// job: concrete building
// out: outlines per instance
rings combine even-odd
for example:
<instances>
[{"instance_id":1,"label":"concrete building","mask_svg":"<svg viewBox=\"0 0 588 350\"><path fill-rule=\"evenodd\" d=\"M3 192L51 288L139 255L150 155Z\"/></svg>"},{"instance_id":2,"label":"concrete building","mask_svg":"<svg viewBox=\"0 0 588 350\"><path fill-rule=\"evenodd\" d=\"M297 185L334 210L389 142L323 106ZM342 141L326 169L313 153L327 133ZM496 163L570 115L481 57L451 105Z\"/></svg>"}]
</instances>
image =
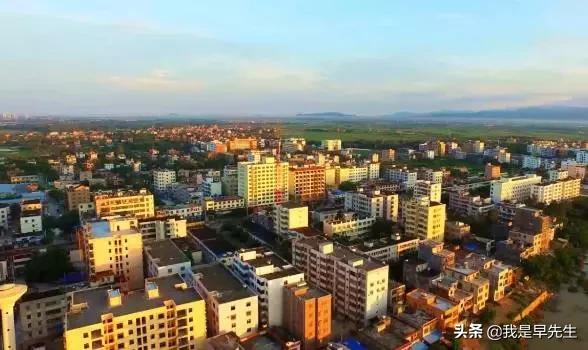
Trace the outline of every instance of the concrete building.
<instances>
[{"instance_id":1,"label":"concrete building","mask_svg":"<svg viewBox=\"0 0 588 350\"><path fill-rule=\"evenodd\" d=\"M65 205L67 210L74 211L78 211L79 205L91 202L91 198L90 187L85 185L80 184L76 185L67 187L66 192L66 201Z\"/></svg>"},{"instance_id":2,"label":"concrete building","mask_svg":"<svg viewBox=\"0 0 588 350\"><path fill-rule=\"evenodd\" d=\"M403 255L414 252L418 250L419 239L417 238L402 237L398 234L390 239L386 238L370 240L365 241L362 243L350 246L348 248L368 256L386 263L399 261Z\"/></svg>"},{"instance_id":3,"label":"concrete building","mask_svg":"<svg viewBox=\"0 0 588 350\"><path fill-rule=\"evenodd\" d=\"M29 292L23 296L19 304L19 322L22 332L20 336L19 342L24 348L34 344L49 342L62 335L65 317L68 306L65 289L57 288L40 291Z\"/></svg>"},{"instance_id":4,"label":"concrete building","mask_svg":"<svg viewBox=\"0 0 588 350\"><path fill-rule=\"evenodd\" d=\"M320 148L327 151L340 151L342 148L342 143L340 139L332 139L330 140L321 140L321 143Z\"/></svg>"},{"instance_id":5,"label":"concrete building","mask_svg":"<svg viewBox=\"0 0 588 350\"><path fill-rule=\"evenodd\" d=\"M191 262L183 251L176 246L171 239L162 240L146 243L144 247L144 253L147 273L149 277L161 277L179 274L185 282L190 282L191 276Z\"/></svg>"},{"instance_id":6,"label":"concrete building","mask_svg":"<svg viewBox=\"0 0 588 350\"><path fill-rule=\"evenodd\" d=\"M425 175L424 180L428 181L434 184L441 184L443 183L444 173L443 171L435 171L431 169L427 169L425 173Z\"/></svg>"},{"instance_id":7,"label":"concrete building","mask_svg":"<svg viewBox=\"0 0 588 350\"><path fill-rule=\"evenodd\" d=\"M327 237L340 236L348 237L353 239L370 232L372 227L376 220L375 217L364 216L356 214L352 215L345 215L341 218L336 218L323 221L323 232Z\"/></svg>"},{"instance_id":8,"label":"concrete building","mask_svg":"<svg viewBox=\"0 0 588 350\"><path fill-rule=\"evenodd\" d=\"M222 177L221 178L222 194L226 196L236 196L238 192L238 171L236 166L232 166L227 165L223 169Z\"/></svg>"},{"instance_id":9,"label":"concrete building","mask_svg":"<svg viewBox=\"0 0 588 350\"><path fill-rule=\"evenodd\" d=\"M322 200L325 196L325 189L326 183L324 166L304 166L302 167L289 167L288 189L290 198L292 200L304 202Z\"/></svg>"},{"instance_id":10,"label":"concrete building","mask_svg":"<svg viewBox=\"0 0 588 350\"><path fill-rule=\"evenodd\" d=\"M287 162L276 161L274 157L267 156L262 158L259 163L251 162L238 162L238 195L244 199L246 207L251 207L271 205L288 201L288 170L289 166Z\"/></svg>"},{"instance_id":11,"label":"concrete building","mask_svg":"<svg viewBox=\"0 0 588 350\"><path fill-rule=\"evenodd\" d=\"M449 300L417 288L406 294L406 301L407 305L416 310L422 310L437 318L439 327L442 331L448 328L452 328L459 323L459 305Z\"/></svg>"},{"instance_id":12,"label":"concrete building","mask_svg":"<svg viewBox=\"0 0 588 350\"><path fill-rule=\"evenodd\" d=\"M303 350L312 350L324 347L330 339L331 333L331 320L332 314L331 310L332 300L331 294L318 289L309 287L305 282L285 286L284 291L284 319L283 326L293 334L296 338L301 339Z\"/></svg>"},{"instance_id":13,"label":"concrete building","mask_svg":"<svg viewBox=\"0 0 588 350\"><path fill-rule=\"evenodd\" d=\"M432 202L436 202L441 203L441 197L442 187L440 182L435 183L430 181L417 180L415 184L414 191L414 197L420 197L425 196L429 198Z\"/></svg>"},{"instance_id":14,"label":"concrete building","mask_svg":"<svg viewBox=\"0 0 588 350\"><path fill-rule=\"evenodd\" d=\"M299 270L278 256L267 248L252 248L250 249L242 249L236 252L233 263L232 268L236 275L246 284L258 294L259 300L259 323L260 327L283 326L284 287L287 285L304 281L304 273Z\"/></svg>"},{"instance_id":15,"label":"concrete building","mask_svg":"<svg viewBox=\"0 0 588 350\"><path fill-rule=\"evenodd\" d=\"M243 198L239 196L222 196L218 197L207 197L202 200L202 210L205 212L211 212L209 211L218 212L225 212L241 208L245 208L245 202Z\"/></svg>"},{"instance_id":16,"label":"concrete building","mask_svg":"<svg viewBox=\"0 0 588 350\"><path fill-rule=\"evenodd\" d=\"M133 215L139 218L151 217L155 215L153 194L149 193L145 188L138 191L104 191L95 193L94 198L96 213L99 217L117 215Z\"/></svg>"},{"instance_id":17,"label":"concrete building","mask_svg":"<svg viewBox=\"0 0 588 350\"><path fill-rule=\"evenodd\" d=\"M381 160L384 161L395 161L396 156L395 151L394 149L386 149L381 151Z\"/></svg>"},{"instance_id":18,"label":"concrete building","mask_svg":"<svg viewBox=\"0 0 588 350\"><path fill-rule=\"evenodd\" d=\"M516 245L530 248L530 256L548 252L550 247L551 242L554 238L555 228L555 219L550 216L544 215L541 210L526 207L516 209L511 230L509 232L509 238Z\"/></svg>"},{"instance_id":19,"label":"concrete building","mask_svg":"<svg viewBox=\"0 0 588 350\"><path fill-rule=\"evenodd\" d=\"M402 184L403 189L413 189L416 183L417 179L417 172L408 170L407 168L399 168L394 167L386 169L385 176L387 180L392 181L396 181Z\"/></svg>"},{"instance_id":20,"label":"concrete building","mask_svg":"<svg viewBox=\"0 0 588 350\"><path fill-rule=\"evenodd\" d=\"M78 231L78 242L91 284L96 285L110 284L115 282L121 284L125 290L140 289L144 282L143 271L143 251L142 236L137 227L137 220L120 217L114 217L106 219L86 221Z\"/></svg>"},{"instance_id":21,"label":"concrete building","mask_svg":"<svg viewBox=\"0 0 588 350\"><path fill-rule=\"evenodd\" d=\"M162 192L168 190L176 181L176 174L175 170L165 169L157 169L153 171L153 182L154 190L158 192Z\"/></svg>"},{"instance_id":22,"label":"concrete building","mask_svg":"<svg viewBox=\"0 0 588 350\"><path fill-rule=\"evenodd\" d=\"M165 206L157 207L156 217L170 217L177 216L183 218L200 218L202 215L202 205L194 204L178 204L180 205Z\"/></svg>"},{"instance_id":23,"label":"concrete building","mask_svg":"<svg viewBox=\"0 0 588 350\"><path fill-rule=\"evenodd\" d=\"M501 176L501 166L499 165L494 165L491 163L487 163L485 167L484 178L487 180L492 180L499 179Z\"/></svg>"},{"instance_id":24,"label":"concrete building","mask_svg":"<svg viewBox=\"0 0 588 350\"><path fill-rule=\"evenodd\" d=\"M577 163L584 165L587 165L588 163L588 150L584 150L576 152L576 159Z\"/></svg>"},{"instance_id":25,"label":"concrete building","mask_svg":"<svg viewBox=\"0 0 588 350\"><path fill-rule=\"evenodd\" d=\"M373 191L364 191L360 189L357 191L345 193L345 209L348 210L353 211L365 216L381 218L394 221L395 223L398 219L398 214L399 198L397 194L386 191L375 190Z\"/></svg>"},{"instance_id":26,"label":"concrete building","mask_svg":"<svg viewBox=\"0 0 588 350\"><path fill-rule=\"evenodd\" d=\"M283 203L281 204L276 204L274 208L274 215L273 219L274 227L274 231L279 235L285 235L292 229L308 227L308 219L309 215L307 206L294 203Z\"/></svg>"},{"instance_id":27,"label":"concrete building","mask_svg":"<svg viewBox=\"0 0 588 350\"><path fill-rule=\"evenodd\" d=\"M9 224L9 219L11 210L10 209L10 205L5 203L0 203L0 228L2 228L7 231ZM2 235L0 232L0 236Z\"/></svg>"},{"instance_id":28,"label":"concrete building","mask_svg":"<svg viewBox=\"0 0 588 350\"><path fill-rule=\"evenodd\" d=\"M228 141L227 145L228 147L228 151L245 150L253 150L257 149L257 139L253 137L248 137L250 138L236 138Z\"/></svg>"},{"instance_id":29,"label":"concrete building","mask_svg":"<svg viewBox=\"0 0 588 350\"><path fill-rule=\"evenodd\" d=\"M292 245L293 259L293 264L306 273L307 281L315 287L326 291L332 294L334 310L356 322L366 326L370 319L386 315L388 294L388 265L359 254L349 249L319 237L314 237L294 240Z\"/></svg>"},{"instance_id":30,"label":"concrete building","mask_svg":"<svg viewBox=\"0 0 588 350\"><path fill-rule=\"evenodd\" d=\"M14 316L14 309L16 302L27 292L27 284L22 284L7 283L3 284L0 284L0 308L2 325L2 342L4 350L17 350Z\"/></svg>"},{"instance_id":31,"label":"concrete building","mask_svg":"<svg viewBox=\"0 0 588 350\"><path fill-rule=\"evenodd\" d=\"M282 143L282 151L286 153L292 153L299 152L303 151L306 145L306 140L303 138L287 138L289 139L285 139Z\"/></svg>"},{"instance_id":32,"label":"concrete building","mask_svg":"<svg viewBox=\"0 0 588 350\"><path fill-rule=\"evenodd\" d=\"M234 332L238 337L245 338L254 334L257 332L259 319L258 296L250 289L240 281L220 263L215 263L207 265L198 265L195 269L194 276L196 289L206 302L206 315L208 334L209 337L230 332Z\"/></svg>"},{"instance_id":33,"label":"concrete building","mask_svg":"<svg viewBox=\"0 0 588 350\"><path fill-rule=\"evenodd\" d=\"M533 185L541 183L541 176L534 174L530 174L528 175L510 178L506 178L499 180L495 180L491 182L490 196L495 204L504 201L517 201L522 202L529 198L530 198Z\"/></svg>"},{"instance_id":34,"label":"concrete building","mask_svg":"<svg viewBox=\"0 0 588 350\"><path fill-rule=\"evenodd\" d=\"M13 184L28 184L39 183L41 179L39 175L14 175L10 177L10 183Z\"/></svg>"},{"instance_id":35,"label":"concrete building","mask_svg":"<svg viewBox=\"0 0 588 350\"><path fill-rule=\"evenodd\" d=\"M465 291L473 294L473 312L476 314L480 313L486 306L486 302L489 298L490 283L488 279L482 277L480 271L472 268L466 263L462 264L458 264L446 268L445 273L449 276L457 279L459 288Z\"/></svg>"},{"instance_id":36,"label":"concrete building","mask_svg":"<svg viewBox=\"0 0 588 350\"><path fill-rule=\"evenodd\" d=\"M572 199L580 196L581 192L581 179L567 178L569 179L559 180L552 182L547 182L536 184L531 187L531 195L530 197L539 203L549 204L552 202L558 202L564 200Z\"/></svg>"},{"instance_id":37,"label":"concrete building","mask_svg":"<svg viewBox=\"0 0 588 350\"><path fill-rule=\"evenodd\" d=\"M444 243L431 240L423 240L419 242L418 249L418 258L426 262L427 262L429 268L433 269L435 271L439 272L443 271L447 268L455 265L455 253L451 251L444 248Z\"/></svg>"},{"instance_id":38,"label":"concrete building","mask_svg":"<svg viewBox=\"0 0 588 350\"><path fill-rule=\"evenodd\" d=\"M443 242L446 217L446 209L445 204L431 201L428 197L414 197L403 201L403 216L405 232L407 236L416 237L425 240L434 240L439 242Z\"/></svg>"},{"instance_id":39,"label":"concrete building","mask_svg":"<svg viewBox=\"0 0 588 350\"><path fill-rule=\"evenodd\" d=\"M187 235L187 220L176 215L177 216L158 216L147 218L137 219L137 227L141 233L144 242L155 240L161 240L173 238L184 237Z\"/></svg>"},{"instance_id":40,"label":"concrete building","mask_svg":"<svg viewBox=\"0 0 588 350\"><path fill-rule=\"evenodd\" d=\"M569 175L568 171L564 169L553 169L548 171L548 181L551 182L568 179Z\"/></svg>"},{"instance_id":41,"label":"concrete building","mask_svg":"<svg viewBox=\"0 0 588 350\"><path fill-rule=\"evenodd\" d=\"M96 288L73 292L70 298L70 307L66 319L64 334L64 350L95 349L127 349L132 350L155 349L203 349L206 337L205 302L194 289L189 287L178 275L146 280L143 290L125 294L119 290L106 287Z\"/></svg>"}]
</instances>

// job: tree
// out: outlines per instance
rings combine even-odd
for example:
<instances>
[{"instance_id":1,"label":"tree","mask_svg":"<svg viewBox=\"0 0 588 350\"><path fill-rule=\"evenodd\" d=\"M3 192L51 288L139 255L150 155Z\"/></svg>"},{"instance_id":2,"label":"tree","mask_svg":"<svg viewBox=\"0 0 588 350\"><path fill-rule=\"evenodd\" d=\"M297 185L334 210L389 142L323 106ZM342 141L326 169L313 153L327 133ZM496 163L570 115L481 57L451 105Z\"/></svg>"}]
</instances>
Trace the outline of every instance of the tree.
<instances>
[{"instance_id":1,"label":"tree","mask_svg":"<svg viewBox=\"0 0 588 350\"><path fill-rule=\"evenodd\" d=\"M392 221L383 219L381 218L377 218L373 225L372 224L370 238L377 238L390 237L394 232L394 224Z\"/></svg>"},{"instance_id":2,"label":"tree","mask_svg":"<svg viewBox=\"0 0 588 350\"><path fill-rule=\"evenodd\" d=\"M345 191L355 191L357 188L357 184L351 181L345 181L341 183L340 182L339 188L340 190Z\"/></svg>"},{"instance_id":3,"label":"tree","mask_svg":"<svg viewBox=\"0 0 588 350\"><path fill-rule=\"evenodd\" d=\"M44 283L53 282L61 278L67 273L75 271L69 259L69 256L67 251L61 248L55 247L51 247L44 253L36 253L27 264L25 270L25 277L28 282L33 282Z\"/></svg>"}]
</instances>

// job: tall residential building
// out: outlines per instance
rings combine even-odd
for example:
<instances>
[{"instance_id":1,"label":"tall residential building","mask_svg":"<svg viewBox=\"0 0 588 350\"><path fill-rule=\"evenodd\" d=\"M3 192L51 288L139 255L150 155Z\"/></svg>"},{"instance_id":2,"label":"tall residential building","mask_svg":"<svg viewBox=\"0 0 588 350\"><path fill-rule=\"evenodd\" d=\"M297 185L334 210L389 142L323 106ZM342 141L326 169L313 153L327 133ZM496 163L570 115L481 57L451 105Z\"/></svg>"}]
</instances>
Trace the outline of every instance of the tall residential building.
<instances>
[{"instance_id":1,"label":"tall residential building","mask_svg":"<svg viewBox=\"0 0 588 350\"><path fill-rule=\"evenodd\" d=\"M282 143L282 151L286 153L293 153L303 151L306 145L306 140L303 138L288 138L290 139L285 139Z\"/></svg>"},{"instance_id":2,"label":"tall residential building","mask_svg":"<svg viewBox=\"0 0 588 350\"><path fill-rule=\"evenodd\" d=\"M293 264L298 268L304 271L310 284L332 294L334 310L356 322L366 324L372 318L386 315L387 308L388 286L388 277L389 269L388 265L359 254L349 249L322 238L316 237L293 240L292 246Z\"/></svg>"},{"instance_id":3,"label":"tall residential building","mask_svg":"<svg viewBox=\"0 0 588 350\"><path fill-rule=\"evenodd\" d=\"M403 201L403 215L405 231L408 236L417 237L423 240L434 240L439 242L443 242L446 217L446 208L445 204L431 201L428 197L415 197Z\"/></svg>"},{"instance_id":4,"label":"tall residential building","mask_svg":"<svg viewBox=\"0 0 588 350\"><path fill-rule=\"evenodd\" d=\"M381 160L384 161L395 161L396 156L395 151L394 149L386 149L381 151Z\"/></svg>"},{"instance_id":5,"label":"tall residential building","mask_svg":"<svg viewBox=\"0 0 588 350\"><path fill-rule=\"evenodd\" d=\"M441 202L442 187L441 183L434 183L430 181L417 180L415 184L414 191L414 197L420 197L424 196L429 197L430 200L434 202Z\"/></svg>"},{"instance_id":6,"label":"tall residential building","mask_svg":"<svg viewBox=\"0 0 588 350\"><path fill-rule=\"evenodd\" d=\"M250 289L240 281L220 263L215 263L208 265L198 265L195 269L194 275L195 281L195 288L206 301L206 316L208 332L209 337L230 332L234 332L239 337L247 337L253 334L257 331L259 319L258 314L258 296Z\"/></svg>"},{"instance_id":7,"label":"tall residential building","mask_svg":"<svg viewBox=\"0 0 588 350\"><path fill-rule=\"evenodd\" d=\"M274 216L273 220L274 224L274 231L279 235L286 235L288 231L292 229L308 227L308 206L294 203L283 203L281 204L276 204L274 208Z\"/></svg>"},{"instance_id":8,"label":"tall residential building","mask_svg":"<svg viewBox=\"0 0 588 350\"><path fill-rule=\"evenodd\" d=\"M335 167L335 183L340 184L343 182L349 181L354 182L358 182L369 179L369 167L366 165L362 166L354 165L352 166L345 166L343 167L339 166ZM374 164L379 164L378 162Z\"/></svg>"},{"instance_id":9,"label":"tall residential building","mask_svg":"<svg viewBox=\"0 0 588 350\"><path fill-rule=\"evenodd\" d=\"M170 188L172 184L176 183L176 174L175 170L165 169L157 169L153 171L153 180L154 190L160 192L166 191Z\"/></svg>"},{"instance_id":10,"label":"tall residential building","mask_svg":"<svg viewBox=\"0 0 588 350\"><path fill-rule=\"evenodd\" d=\"M194 289L190 287L177 275L145 280L144 290L126 294L117 289L110 289L106 287L95 288L72 292L70 299L70 308L66 318L64 333L64 350L97 349L123 349L134 350L157 349L175 349L180 350L203 349L206 336L205 302Z\"/></svg>"},{"instance_id":11,"label":"tall residential building","mask_svg":"<svg viewBox=\"0 0 588 350\"><path fill-rule=\"evenodd\" d=\"M321 149L323 149L327 151L340 151L342 148L342 144L340 139L331 139L329 140L321 140Z\"/></svg>"},{"instance_id":12,"label":"tall residential building","mask_svg":"<svg viewBox=\"0 0 588 350\"><path fill-rule=\"evenodd\" d=\"M173 238L184 237L187 235L187 220L177 215L175 216L158 216L147 218L137 219L138 228L142 235L144 242L154 240L160 240Z\"/></svg>"},{"instance_id":13,"label":"tall residential building","mask_svg":"<svg viewBox=\"0 0 588 350\"><path fill-rule=\"evenodd\" d=\"M310 287L304 282L286 286L284 290L285 295L284 308L284 322L283 326L293 334L296 338L301 339L303 350L312 350L325 347L331 335L331 318L332 314L331 310L332 300L331 294L315 288Z\"/></svg>"},{"instance_id":14,"label":"tall residential building","mask_svg":"<svg viewBox=\"0 0 588 350\"><path fill-rule=\"evenodd\" d=\"M98 285L116 282L131 290L141 288L144 280L143 271L143 251L142 236L137 227L137 220L132 218L115 217L85 222L78 232L78 243L83 255L90 283Z\"/></svg>"},{"instance_id":15,"label":"tall residential building","mask_svg":"<svg viewBox=\"0 0 588 350\"><path fill-rule=\"evenodd\" d=\"M492 180L499 179L501 176L501 166L499 165L494 165L491 163L487 163L485 166L485 176L484 176L486 180Z\"/></svg>"},{"instance_id":16,"label":"tall residential building","mask_svg":"<svg viewBox=\"0 0 588 350\"><path fill-rule=\"evenodd\" d=\"M1 326L2 332L2 347L6 350L13 350L17 349L16 340L16 335L14 319L14 310L16 302L27 292L27 285L25 284L3 283L5 284L0 285L0 311L2 314L2 322Z\"/></svg>"},{"instance_id":17,"label":"tall residential building","mask_svg":"<svg viewBox=\"0 0 588 350\"><path fill-rule=\"evenodd\" d=\"M91 195L89 186L80 184L76 185L67 187L66 192L66 209L70 211L78 211L79 205L82 204L91 202Z\"/></svg>"},{"instance_id":18,"label":"tall residential building","mask_svg":"<svg viewBox=\"0 0 588 350\"><path fill-rule=\"evenodd\" d=\"M100 217L116 215L133 215L139 218L151 217L155 215L153 194L145 189L142 189L138 191L106 191L96 192L94 196L96 214Z\"/></svg>"},{"instance_id":19,"label":"tall residential building","mask_svg":"<svg viewBox=\"0 0 588 350\"><path fill-rule=\"evenodd\" d=\"M367 191L359 190L355 192L345 192L345 209L353 211L366 216L382 218L388 220L397 221L398 215L399 198L397 194L385 191L381 191L377 190L373 191Z\"/></svg>"},{"instance_id":20,"label":"tall residential building","mask_svg":"<svg viewBox=\"0 0 588 350\"><path fill-rule=\"evenodd\" d=\"M223 195L228 196L236 196L238 192L238 171L236 166L232 166L227 165L223 169L221 180L222 191Z\"/></svg>"},{"instance_id":21,"label":"tall residential building","mask_svg":"<svg viewBox=\"0 0 588 350\"><path fill-rule=\"evenodd\" d=\"M325 186L326 182L325 177L325 166L304 166L302 167L289 167L288 190L290 199L292 200L305 202L310 201L322 200L325 196Z\"/></svg>"},{"instance_id":22,"label":"tall residential building","mask_svg":"<svg viewBox=\"0 0 588 350\"><path fill-rule=\"evenodd\" d=\"M244 198L246 207L271 205L288 201L288 162L277 161L274 157L262 157L261 162L257 163L253 162L238 162L238 195Z\"/></svg>"},{"instance_id":23,"label":"tall residential building","mask_svg":"<svg viewBox=\"0 0 588 350\"><path fill-rule=\"evenodd\" d=\"M417 179L417 172L408 170L407 168L399 168L394 167L386 169L386 179L392 181L396 181L401 183L404 189L412 189L416 183Z\"/></svg>"},{"instance_id":24,"label":"tall residential building","mask_svg":"<svg viewBox=\"0 0 588 350\"><path fill-rule=\"evenodd\" d=\"M287 285L304 281L304 273L297 269L268 249L260 247L261 248L240 249L235 255L232 267L237 276L259 295L259 323L261 327L280 326L283 324L284 288Z\"/></svg>"},{"instance_id":25,"label":"tall residential building","mask_svg":"<svg viewBox=\"0 0 588 350\"><path fill-rule=\"evenodd\" d=\"M499 180L494 180L491 184L490 195L494 203L498 203L504 201L515 201L522 202L530 197L533 185L541 183L541 176L534 174L528 174L528 175L510 178L506 178Z\"/></svg>"},{"instance_id":26,"label":"tall residential building","mask_svg":"<svg viewBox=\"0 0 588 350\"><path fill-rule=\"evenodd\" d=\"M539 203L549 204L552 202L558 202L564 200L575 198L580 196L581 192L581 179L567 178L569 179L559 180L552 182L547 182L536 184L531 187L531 197Z\"/></svg>"}]
</instances>

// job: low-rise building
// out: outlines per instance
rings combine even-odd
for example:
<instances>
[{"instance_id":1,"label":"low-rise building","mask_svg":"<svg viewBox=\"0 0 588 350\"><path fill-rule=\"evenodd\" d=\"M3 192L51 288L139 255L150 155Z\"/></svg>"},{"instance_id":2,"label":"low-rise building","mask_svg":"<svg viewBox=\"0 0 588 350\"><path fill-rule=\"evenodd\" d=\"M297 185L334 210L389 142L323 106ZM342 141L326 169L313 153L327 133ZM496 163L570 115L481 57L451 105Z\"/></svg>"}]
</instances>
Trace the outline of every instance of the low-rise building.
<instances>
[{"instance_id":1,"label":"low-rise building","mask_svg":"<svg viewBox=\"0 0 588 350\"><path fill-rule=\"evenodd\" d=\"M350 246L349 248L384 262L396 262L400 260L403 255L418 251L419 238L409 237L402 237L398 234L390 239L386 238L365 241L362 243Z\"/></svg>"},{"instance_id":2,"label":"low-rise building","mask_svg":"<svg viewBox=\"0 0 588 350\"><path fill-rule=\"evenodd\" d=\"M207 197L202 200L202 210L206 212L211 212L209 211L218 212L224 212L242 208L246 207L245 206L245 202L243 198L239 196L219 196L217 197Z\"/></svg>"},{"instance_id":3,"label":"low-rise building","mask_svg":"<svg viewBox=\"0 0 588 350\"><path fill-rule=\"evenodd\" d=\"M191 277L191 262L183 251L182 251L169 239L168 239L146 243L144 247L144 251L147 273L149 277L162 277L179 274L189 285Z\"/></svg>"},{"instance_id":4,"label":"low-rise building","mask_svg":"<svg viewBox=\"0 0 588 350\"><path fill-rule=\"evenodd\" d=\"M406 294L406 299L407 305L416 310L422 310L437 318L440 329L454 328L459 322L459 305L449 300L417 288L414 290Z\"/></svg>"},{"instance_id":5,"label":"low-rise building","mask_svg":"<svg viewBox=\"0 0 588 350\"><path fill-rule=\"evenodd\" d=\"M356 238L370 232L372 227L376 220L376 217L368 217L356 214L349 216L345 216L342 218L336 218L327 220L323 222L323 233L329 237L340 236L352 238Z\"/></svg>"},{"instance_id":6,"label":"low-rise building","mask_svg":"<svg viewBox=\"0 0 588 350\"><path fill-rule=\"evenodd\" d=\"M289 202L288 203L276 204L274 208L274 216L273 220L274 226L274 231L279 235L285 235L288 231L292 229L308 227L308 206Z\"/></svg>"}]
</instances>

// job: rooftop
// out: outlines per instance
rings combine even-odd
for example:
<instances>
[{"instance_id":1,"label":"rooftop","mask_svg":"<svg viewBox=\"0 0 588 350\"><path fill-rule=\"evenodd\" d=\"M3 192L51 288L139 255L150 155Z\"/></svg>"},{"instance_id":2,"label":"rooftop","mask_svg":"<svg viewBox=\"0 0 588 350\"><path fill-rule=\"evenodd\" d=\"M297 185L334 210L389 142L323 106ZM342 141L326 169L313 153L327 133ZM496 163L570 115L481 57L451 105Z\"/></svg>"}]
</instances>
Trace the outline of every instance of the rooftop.
<instances>
[{"instance_id":1,"label":"rooftop","mask_svg":"<svg viewBox=\"0 0 588 350\"><path fill-rule=\"evenodd\" d=\"M102 324L101 315L112 313L114 317L132 314L155 308L164 307L164 302L168 300L173 300L177 306L197 301L202 299L196 291L192 288L181 288L178 286L185 283L178 274L150 280L157 285L159 292L159 297L149 299L144 291L136 291L122 296L122 301L121 305L111 307L108 298L109 292L109 287L104 287L88 289L72 293L72 304L77 305L86 304L87 306L76 312L68 312L66 319L69 330L96 324Z\"/></svg>"},{"instance_id":2,"label":"rooftop","mask_svg":"<svg viewBox=\"0 0 588 350\"><path fill-rule=\"evenodd\" d=\"M256 295L244 284L243 284L222 265L219 262L207 265L199 265L194 268L194 272L201 275L200 281L209 292L217 292L218 294L217 299L221 302L229 302L250 297Z\"/></svg>"},{"instance_id":3,"label":"rooftop","mask_svg":"<svg viewBox=\"0 0 588 350\"><path fill-rule=\"evenodd\" d=\"M166 239L167 240L161 240L148 243L145 243L145 252L149 255L154 259L157 259L156 264L159 266L165 266L178 264L182 263L186 263L190 261L182 251L170 240Z\"/></svg>"},{"instance_id":4,"label":"rooftop","mask_svg":"<svg viewBox=\"0 0 588 350\"><path fill-rule=\"evenodd\" d=\"M341 261L363 260L363 265L360 267L366 271L375 270L386 266L388 266L376 260L374 260L362 254L355 252L348 248L344 246L332 242L327 240L322 237L312 237L310 238L304 238L297 241L300 243L309 246L315 250L319 251L320 245L329 242L333 244L333 252L330 254Z\"/></svg>"}]
</instances>

